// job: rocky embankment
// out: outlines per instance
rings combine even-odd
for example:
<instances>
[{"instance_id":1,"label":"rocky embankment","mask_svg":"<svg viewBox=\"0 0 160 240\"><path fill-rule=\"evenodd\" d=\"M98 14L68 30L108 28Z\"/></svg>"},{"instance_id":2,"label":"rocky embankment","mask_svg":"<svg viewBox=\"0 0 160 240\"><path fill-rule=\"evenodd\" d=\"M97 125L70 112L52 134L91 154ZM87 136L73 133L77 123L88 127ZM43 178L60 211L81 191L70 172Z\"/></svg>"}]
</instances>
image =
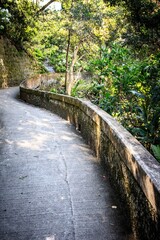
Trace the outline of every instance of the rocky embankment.
<instances>
[{"instance_id":1,"label":"rocky embankment","mask_svg":"<svg viewBox=\"0 0 160 240\"><path fill-rule=\"evenodd\" d=\"M19 85L23 80L33 75L37 72L37 67L35 62L23 51L18 51L16 48L8 39L1 36L0 39L0 88L5 88L7 87Z\"/></svg>"}]
</instances>

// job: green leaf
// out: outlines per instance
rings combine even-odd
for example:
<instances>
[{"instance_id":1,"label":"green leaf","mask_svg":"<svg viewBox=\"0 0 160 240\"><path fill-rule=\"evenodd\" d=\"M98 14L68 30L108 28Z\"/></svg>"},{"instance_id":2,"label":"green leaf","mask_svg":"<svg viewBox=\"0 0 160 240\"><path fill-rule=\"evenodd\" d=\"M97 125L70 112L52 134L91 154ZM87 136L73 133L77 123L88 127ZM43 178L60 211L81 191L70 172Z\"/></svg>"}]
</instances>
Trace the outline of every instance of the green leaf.
<instances>
[{"instance_id":1,"label":"green leaf","mask_svg":"<svg viewBox=\"0 0 160 240\"><path fill-rule=\"evenodd\" d=\"M151 145L151 149L152 149L154 155L159 162L160 162L160 145Z\"/></svg>"}]
</instances>

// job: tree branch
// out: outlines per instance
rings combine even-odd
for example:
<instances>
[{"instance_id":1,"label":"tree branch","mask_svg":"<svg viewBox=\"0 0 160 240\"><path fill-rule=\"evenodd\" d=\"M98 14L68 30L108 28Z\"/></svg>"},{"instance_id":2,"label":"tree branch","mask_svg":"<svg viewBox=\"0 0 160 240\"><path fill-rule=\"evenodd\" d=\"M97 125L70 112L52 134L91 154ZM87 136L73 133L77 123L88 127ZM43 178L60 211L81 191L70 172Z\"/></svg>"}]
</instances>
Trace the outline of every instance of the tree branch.
<instances>
[{"instance_id":1,"label":"tree branch","mask_svg":"<svg viewBox=\"0 0 160 240\"><path fill-rule=\"evenodd\" d=\"M51 3L55 2L55 0L51 0L43 6L37 13L37 14L41 12L47 8Z\"/></svg>"}]
</instances>

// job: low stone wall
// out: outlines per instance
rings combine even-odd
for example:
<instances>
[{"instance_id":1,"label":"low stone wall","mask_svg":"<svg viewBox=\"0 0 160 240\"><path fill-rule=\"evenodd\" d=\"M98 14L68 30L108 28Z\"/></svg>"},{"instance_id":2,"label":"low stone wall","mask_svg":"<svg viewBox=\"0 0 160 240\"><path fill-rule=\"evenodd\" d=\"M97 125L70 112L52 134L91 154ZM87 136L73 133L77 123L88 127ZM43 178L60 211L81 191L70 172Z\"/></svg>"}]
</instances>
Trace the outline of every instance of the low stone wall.
<instances>
[{"instance_id":1,"label":"low stone wall","mask_svg":"<svg viewBox=\"0 0 160 240\"><path fill-rule=\"evenodd\" d=\"M78 99L64 95L59 95L47 92L32 89L40 82L39 78L33 78L20 85L20 97L27 102L47 109L55 113L69 121L79 130L86 141L91 146L97 157L97 161L105 165L105 167L109 174L112 182L117 192L117 196L122 200L124 208L127 208L128 214L126 221L131 223L132 230L137 239L142 240L156 240L160 239L160 165L148 151L125 129L115 120L111 116L88 101Z\"/></svg>"}]
</instances>

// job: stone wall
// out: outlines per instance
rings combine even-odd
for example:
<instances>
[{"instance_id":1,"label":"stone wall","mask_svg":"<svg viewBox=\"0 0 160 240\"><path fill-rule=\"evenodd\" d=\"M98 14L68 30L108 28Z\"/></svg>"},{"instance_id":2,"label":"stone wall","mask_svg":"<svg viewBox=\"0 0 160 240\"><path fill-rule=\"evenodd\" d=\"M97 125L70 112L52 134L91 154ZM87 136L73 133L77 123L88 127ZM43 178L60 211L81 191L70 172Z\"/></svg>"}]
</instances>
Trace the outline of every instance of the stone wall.
<instances>
[{"instance_id":1,"label":"stone wall","mask_svg":"<svg viewBox=\"0 0 160 240\"><path fill-rule=\"evenodd\" d=\"M23 51L18 51L15 47L8 39L1 36L0 39L0 88L5 88L11 86L17 86L25 79L34 75L37 70L37 68L35 62Z\"/></svg>"},{"instance_id":2,"label":"stone wall","mask_svg":"<svg viewBox=\"0 0 160 240\"><path fill-rule=\"evenodd\" d=\"M69 121L74 125L94 151L97 157L97 161L104 165L110 177L111 181L117 192L117 195L121 200L125 209L127 209L128 215L126 221L130 223L136 239L142 240L156 240L160 239L160 165L148 151L125 129L115 120L111 116L88 101L77 99L69 96L53 94L48 92L35 90L33 88L41 82L40 78L34 78L29 80L20 86L20 97L25 101L47 109L55 113Z\"/></svg>"}]
</instances>

